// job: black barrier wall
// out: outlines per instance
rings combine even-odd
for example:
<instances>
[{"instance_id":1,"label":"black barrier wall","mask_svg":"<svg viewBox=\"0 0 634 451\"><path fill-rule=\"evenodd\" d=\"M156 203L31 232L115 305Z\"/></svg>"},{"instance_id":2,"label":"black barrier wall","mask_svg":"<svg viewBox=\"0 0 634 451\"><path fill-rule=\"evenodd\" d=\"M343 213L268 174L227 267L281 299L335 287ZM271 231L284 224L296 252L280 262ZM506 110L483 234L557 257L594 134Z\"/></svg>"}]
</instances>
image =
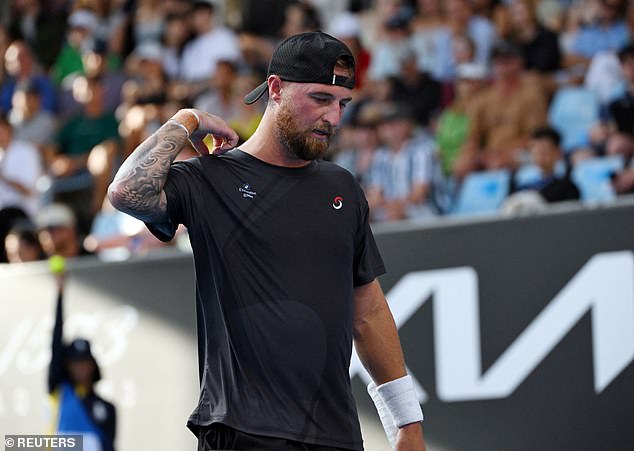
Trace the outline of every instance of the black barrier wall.
<instances>
[{"instance_id":1,"label":"black barrier wall","mask_svg":"<svg viewBox=\"0 0 634 451\"><path fill-rule=\"evenodd\" d=\"M414 278L398 298L389 296L391 304L401 302L421 305L399 329L409 365L429 397L424 405L427 416L426 430L434 442L453 450L634 450L634 239L634 209L628 206L529 218L486 222L421 230L411 229L376 234L389 272L382 281L385 289L392 294L407 274ZM453 303L441 312L442 303Z\"/></svg>"},{"instance_id":2,"label":"black barrier wall","mask_svg":"<svg viewBox=\"0 0 634 451\"><path fill-rule=\"evenodd\" d=\"M399 327L408 366L417 383L426 416L425 431L432 450L634 450L634 269L633 206L617 206L536 217L427 227L406 225L375 230L389 273L381 279ZM110 265L89 259L72 263L67 311L75 328L97 341L95 349L105 360L105 377L109 393L121 407L119 449L186 449L195 443L183 424L196 399L196 366L193 271L190 254L172 252ZM32 394L44 389L47 337L53 305L53 285L42 264L34 264L20 269L0 268L0 289L3 313L0 320L0 428L2 433L37 433L47 423L38 406L42 399ZM354 390L361 412L375 415L365 391L365 375L354 359L351 366ZM155 444L141 439L153 430Z\"/></svg>"}]
</instances>

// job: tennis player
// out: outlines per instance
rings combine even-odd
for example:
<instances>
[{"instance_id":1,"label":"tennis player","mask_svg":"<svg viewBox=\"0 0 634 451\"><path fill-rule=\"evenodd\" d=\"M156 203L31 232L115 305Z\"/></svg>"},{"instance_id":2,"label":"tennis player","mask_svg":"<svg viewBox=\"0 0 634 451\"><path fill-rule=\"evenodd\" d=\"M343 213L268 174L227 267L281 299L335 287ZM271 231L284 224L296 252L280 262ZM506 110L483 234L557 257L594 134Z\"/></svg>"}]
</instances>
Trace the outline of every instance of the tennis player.
<instances>
[{"instance_id":1,"label":"tennis player","mask_svg":"<svg viewBox=\"0 0 634 451\"><path fill-rule=\"evenodd\" d=\"M368 222L368 204L358 184L348 171L322 160L353 92L355 61L349 49L340 41L319 31L292 36L278 45L271 59L266 80L244 98L250 104L268 93L268 103L262 120L254 135L237 149L238 136L217 116L194 109L180 110L131 154L121 167L108 191L113 206L146 222L150 230L162 240L171 240L179 224L187 226L195 262L200 381L200 399L187 425L198 436L199 450L233 449L248 450L362 450L363 444L348 371L353 342L363 363L374 379L373 392L396 428L395 448L402 451L425 449L421 423L423 416L405 367L396 327L377 279L385 270ZM174 159L190 140L201 156L174 164ZM214 139L211 150L202 140L209 135Z\"/></svg>"}]
</instances>

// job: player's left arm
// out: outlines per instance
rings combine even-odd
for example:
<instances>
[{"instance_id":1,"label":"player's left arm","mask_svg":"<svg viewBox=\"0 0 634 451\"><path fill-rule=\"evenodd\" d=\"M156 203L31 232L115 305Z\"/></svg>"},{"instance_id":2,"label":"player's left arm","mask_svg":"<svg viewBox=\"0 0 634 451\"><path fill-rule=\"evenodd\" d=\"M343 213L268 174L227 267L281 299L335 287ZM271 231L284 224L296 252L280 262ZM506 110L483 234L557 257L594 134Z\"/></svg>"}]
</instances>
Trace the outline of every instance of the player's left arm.
<instances>
[{"instance_id":1,"label":"player's left arm","mask_svg":"<svg viewBox=\"0 0 634 451\"><path fill-rule=\"evenodd\" d=\"M383 292L377 279L369 283L355 288L355 303L353 337L356 350L363 364L370 374L377 386L390 383L407 376L404 360L397 329ZM422 426L419 420L399 427L396 439L396 450L402 451L409 450L425 450Z\"/></svg>"}]
</instances>

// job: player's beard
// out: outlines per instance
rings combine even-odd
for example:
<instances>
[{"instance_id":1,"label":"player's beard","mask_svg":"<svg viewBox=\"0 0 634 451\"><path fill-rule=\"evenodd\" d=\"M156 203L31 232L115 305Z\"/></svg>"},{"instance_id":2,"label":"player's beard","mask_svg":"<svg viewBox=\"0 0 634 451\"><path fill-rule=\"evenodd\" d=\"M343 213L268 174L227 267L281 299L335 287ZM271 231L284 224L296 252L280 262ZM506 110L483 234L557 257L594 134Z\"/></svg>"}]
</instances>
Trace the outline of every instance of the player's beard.
<instances>
[{"instance_id":1,"label":"player's beard","mask_svg":"<svg viewBox=\"0 0 634 451\"><path fill-rule=\"evenodd\" d=\"M286 150L287 154L294 158L307 161L321 159L326 154L330 141L334 132L334 127L327 124L312 127L310 130L304 129L298 124L297 115L293 109L288 106L288 103L283 103L280 107L277 117L277 132L278 138ZM315 129L324 131L329 135L327 140L320 140L307 135Z\"/></svg>"}]
</instances>

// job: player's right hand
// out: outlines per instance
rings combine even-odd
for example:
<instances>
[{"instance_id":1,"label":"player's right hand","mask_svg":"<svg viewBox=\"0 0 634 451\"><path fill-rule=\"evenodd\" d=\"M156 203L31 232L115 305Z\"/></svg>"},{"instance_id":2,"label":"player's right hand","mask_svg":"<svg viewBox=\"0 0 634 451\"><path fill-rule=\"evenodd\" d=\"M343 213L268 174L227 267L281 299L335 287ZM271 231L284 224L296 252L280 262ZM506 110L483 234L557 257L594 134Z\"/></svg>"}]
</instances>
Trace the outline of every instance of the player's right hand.
<instances>
[{"instance_id":1,"label":"player's right hand","mask_svg":"<svg viewBox=\"0 0 634 451\"><path fill-rule=\"evenodd\" d=\"M197 129L190 134L189 140L196 151L202 155L211 154L222 154L237 146L239 138L236 132L230 127L220 117L200 110L188 109L199 121ZM208 136L212 137L209 140Z\"/></svg>"}]
</instances>

